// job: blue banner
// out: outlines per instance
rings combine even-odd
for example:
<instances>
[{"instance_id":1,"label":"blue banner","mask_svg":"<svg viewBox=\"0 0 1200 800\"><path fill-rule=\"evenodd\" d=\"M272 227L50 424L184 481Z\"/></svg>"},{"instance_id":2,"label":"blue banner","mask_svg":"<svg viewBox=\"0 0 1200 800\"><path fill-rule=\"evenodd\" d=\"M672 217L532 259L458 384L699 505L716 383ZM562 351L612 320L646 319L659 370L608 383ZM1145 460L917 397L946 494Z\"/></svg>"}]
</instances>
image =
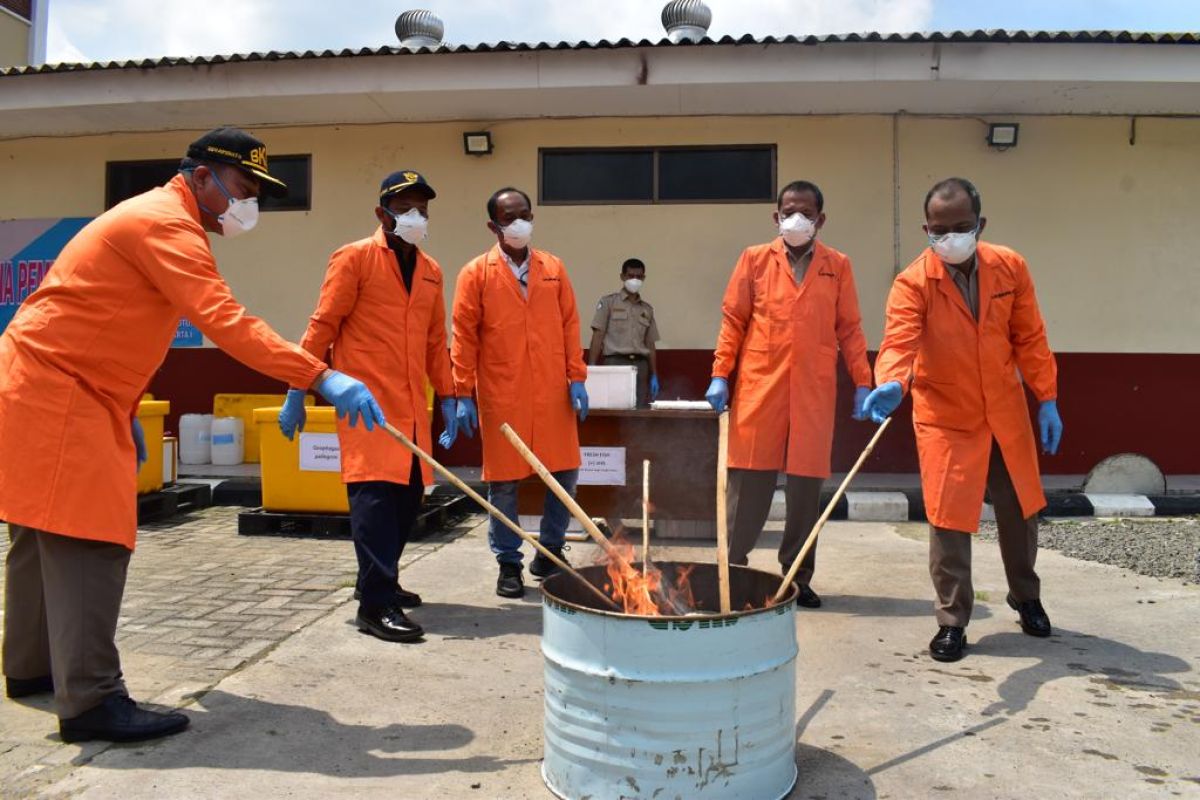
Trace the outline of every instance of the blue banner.
<instances>
[{"instance_id":1,"label":"blue banner","mask_svg":"<svg viewBox=\"0 0 1200 800\"><path fill-rule=\"evenodd\" d=\"M56 219L29 219L0 221L0 333L5 329L23 301L38 288L66 244L90 222L92 218L60 218ZM200 331L186 319L181 318L171 347L203 347L203 337Z\"/></svg>"},{"instance_id":2,"label":"blue banner","mask_svg":"<svg viewBox=\"0 0 1200 800\"><path fill-rule=\"evenodd\" d=\"M90 222L92 218L59 218L0 221L0 331L7 327L22 302L37 289L53 265L62 249L71 238Z\"/></svg>"}]
</instances>

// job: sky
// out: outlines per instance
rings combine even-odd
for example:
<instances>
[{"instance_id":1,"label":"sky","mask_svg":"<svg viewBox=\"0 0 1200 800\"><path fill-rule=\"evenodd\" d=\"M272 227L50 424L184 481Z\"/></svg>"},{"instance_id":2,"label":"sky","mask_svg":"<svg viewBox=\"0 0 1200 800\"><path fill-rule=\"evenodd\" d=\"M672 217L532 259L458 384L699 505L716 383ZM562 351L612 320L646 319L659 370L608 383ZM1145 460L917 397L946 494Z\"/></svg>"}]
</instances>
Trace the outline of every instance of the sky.
<instances>
[{"instance_id":1,"label":"sky","mask_svg":"<svg viewBox=\"0 0 1200 800\"><path fill-rule=\"evenodd\" d=\"M665 0L396 0L192 0L49 0L48 62L226 54L271 50L313 50L372 47L397 44L393 29L398 12L415 6L431 9L445 21L447 44L627 39L663 38L659 15ZM707 0L715 18L709 35L799 35L857 32L921 32L984 28L1080 30L1200 31L1200 0Z\"/></svg>"}]
</instances>

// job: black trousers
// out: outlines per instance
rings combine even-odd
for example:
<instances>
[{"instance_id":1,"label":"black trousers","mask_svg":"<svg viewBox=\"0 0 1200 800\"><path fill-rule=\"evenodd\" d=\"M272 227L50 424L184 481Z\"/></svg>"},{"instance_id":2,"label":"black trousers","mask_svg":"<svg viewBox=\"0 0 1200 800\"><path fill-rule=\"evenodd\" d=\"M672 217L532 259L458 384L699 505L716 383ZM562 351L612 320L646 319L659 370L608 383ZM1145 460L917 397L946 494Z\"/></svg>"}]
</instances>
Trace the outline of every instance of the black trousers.
<instances>
[{"instance_id":1,"label":"black trousers","mask_svg":"<svg viewBox=\"0 0 1200 800\"><path fill-rule=\"evenodd\" d=\"M409 485L380 481L359 482L347 484L353 541L358 562L357 588L361 593L361 606L365 611L381 611L391 607L398 582L398 563L420 508L424 492L420 463L414 455Z\"/></svg>"}]
</instances>

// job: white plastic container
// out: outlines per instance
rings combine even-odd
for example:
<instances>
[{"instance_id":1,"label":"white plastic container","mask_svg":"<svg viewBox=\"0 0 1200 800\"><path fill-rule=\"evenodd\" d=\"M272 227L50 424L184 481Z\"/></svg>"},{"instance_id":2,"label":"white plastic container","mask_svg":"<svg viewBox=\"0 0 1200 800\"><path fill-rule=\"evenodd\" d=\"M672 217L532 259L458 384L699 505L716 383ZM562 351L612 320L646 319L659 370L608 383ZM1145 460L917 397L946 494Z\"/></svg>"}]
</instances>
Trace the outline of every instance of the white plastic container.
<instances>
[{"instance_id":1,"label":"white plastic container","mask_svg":"<svg viewBox=\"0 0 1200 800\"><path fill-rule=\"evenodd\" d=\"M183 414L180 419L179 460L184 465L199 465L211 463L211 428L213 419L212 415L200 414Z\"/></svg>"},{"instance_id":2,"label":"white plastic container","mask_svg":"<svg viewBox=\"0 0 1200 800\"><path fill-rule=\"evenodd\" d=\"M211 456L213 465L222 466L240 465L244 460L244 420L239 417L217 417L212 420L211 429Z\"/></svg>"},{"instance_id":3,"label":"white plastic container","mask_svg":"<svg viewBox=\"0 0 1200 800\"><path fill-rule=\"evenodd\" d=\"M590 408L619 410L636 408L637 390L637 367L632 365L600 366L588 366L588 375L586 385Z\"/></svg>"}]
</instances>

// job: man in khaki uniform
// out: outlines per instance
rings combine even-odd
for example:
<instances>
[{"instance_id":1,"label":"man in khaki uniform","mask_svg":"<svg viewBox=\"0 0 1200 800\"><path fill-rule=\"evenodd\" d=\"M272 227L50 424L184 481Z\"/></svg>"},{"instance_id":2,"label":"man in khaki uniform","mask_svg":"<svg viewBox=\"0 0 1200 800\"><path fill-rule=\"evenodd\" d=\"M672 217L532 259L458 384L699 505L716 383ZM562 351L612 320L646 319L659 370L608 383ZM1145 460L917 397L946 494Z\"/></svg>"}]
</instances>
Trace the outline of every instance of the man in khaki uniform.
<instances>
[{"instance_id":1,"label":"man in khaki uniform","mask_svg":"<svg viewBox=\"0 0 1200 800\"><path fill-rule=\"evenodd\" d=\"M589 364L616 365L632 365L637 367L637 407L646 407L657 398L659 391L655 344L659 339L652 306L641 298L640 291L644 283L646 268L641 260L633 258L624 261L621 272L623 290L601 297L592 323L593 335L589 352Z\"/></svg>"}]
</instances>

